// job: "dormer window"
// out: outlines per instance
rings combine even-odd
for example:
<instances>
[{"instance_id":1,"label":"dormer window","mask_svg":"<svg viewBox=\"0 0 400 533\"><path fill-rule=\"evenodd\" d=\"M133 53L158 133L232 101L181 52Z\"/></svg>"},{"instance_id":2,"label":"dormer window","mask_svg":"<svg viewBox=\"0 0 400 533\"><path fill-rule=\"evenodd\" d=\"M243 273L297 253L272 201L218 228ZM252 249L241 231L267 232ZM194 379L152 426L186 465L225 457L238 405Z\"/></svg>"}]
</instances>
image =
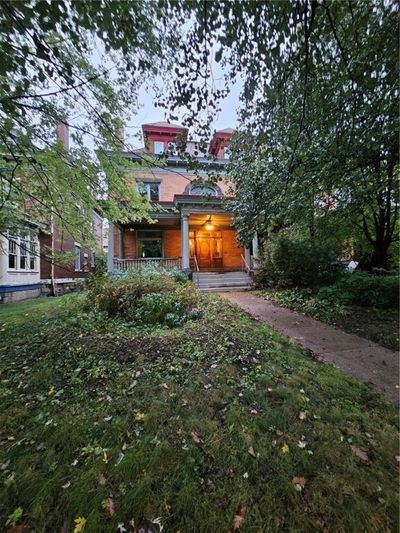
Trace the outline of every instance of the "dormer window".
<instances>
[{"instance_id":1,"label":"dormer window","mask_svg":"<svg viewBox=\"0 0 400 533\"><path fill-rule=\"evenodd\" d=\"M226 160L231 158L231 152L229 147L225 147L224 150L224 159Z\"/></svg>"},{"instance_id":2,"label":"dormer window","mask_svg":"<svg viewBox=\"0 0 400 533\"><path fill-rule=\"evenodd\" d=\"M169 143L168 147L168 151L170 155L175 156L173 155L177 155L177 147L176 143Z\"/></svg>"},{"instance_id":3,"label":"dormer window","mask_svg":"<svg viewBox=\"0 0 400 533\"><path fill-rule=\"evenodd\" d=\"M164 150L164 143L161 141L154 141L154 154L157 155L163 154Z\"/></svg>"}]
</instances>

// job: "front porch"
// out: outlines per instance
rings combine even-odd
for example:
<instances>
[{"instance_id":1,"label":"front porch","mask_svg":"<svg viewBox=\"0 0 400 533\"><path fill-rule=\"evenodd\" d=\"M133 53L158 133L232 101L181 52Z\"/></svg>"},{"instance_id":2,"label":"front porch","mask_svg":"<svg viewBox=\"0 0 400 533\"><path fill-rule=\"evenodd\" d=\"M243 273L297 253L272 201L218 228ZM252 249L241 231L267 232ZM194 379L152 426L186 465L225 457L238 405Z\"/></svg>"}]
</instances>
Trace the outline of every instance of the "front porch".
<instances>
[{"instance_id":1,"label":"front porch","mask_svg":"<svg viewBox=\"0 0 400 533\"><path fill-rule=\"evenodd\" d=\"M250 271L253 261L257 256L258 244L255 239L250 250L239 246L236 241L236 231L233 227L231 214L221 211L198 209L182 210L180 214L174 213L159 213L154 224L111 224L109 230L108 271L116 271L136 269L148 266L176 267L185 271L208 272Z\"/></svg>"}]
</instances>

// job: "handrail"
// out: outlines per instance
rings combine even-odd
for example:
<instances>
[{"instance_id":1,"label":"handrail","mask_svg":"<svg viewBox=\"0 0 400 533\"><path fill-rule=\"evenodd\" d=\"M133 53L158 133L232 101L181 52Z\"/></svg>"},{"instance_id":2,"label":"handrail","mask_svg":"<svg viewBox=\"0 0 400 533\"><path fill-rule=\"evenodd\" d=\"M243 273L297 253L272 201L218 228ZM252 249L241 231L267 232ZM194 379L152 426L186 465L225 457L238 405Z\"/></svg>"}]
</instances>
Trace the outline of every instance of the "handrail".
<instances>
[{"instance_id":1,"label":"handrail","mask_svg":"<svg viewBox=\"0 0 400 533\"><path fill-rule=\"evenodd\" d=\"M199 267L196 255L192 256L194 257L195 271L196 269L197 275L199 272ZM196 277L196 284L197 290L199 287L199 276L198 274Z\"/></svg>"},{"instance_id":2,"label":"handrail","mask_svg":"<svg viewBox=\"0 0 400 533\"><path fill-rule=\"evenodd\" d=\"M251 270L251 269L242 253L241 255L242 265L242 271L246 271L248 274Z\"/></svg>"}]
</instances>

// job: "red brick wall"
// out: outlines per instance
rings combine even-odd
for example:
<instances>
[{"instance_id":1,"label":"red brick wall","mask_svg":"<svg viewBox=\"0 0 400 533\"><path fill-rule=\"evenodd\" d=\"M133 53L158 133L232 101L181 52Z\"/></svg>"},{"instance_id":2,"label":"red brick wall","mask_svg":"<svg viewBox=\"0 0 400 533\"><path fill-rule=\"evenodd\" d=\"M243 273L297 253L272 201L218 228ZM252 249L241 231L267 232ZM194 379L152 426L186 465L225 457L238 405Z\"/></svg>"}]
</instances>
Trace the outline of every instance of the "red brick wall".
<instances>
[{"instance_id":1,"label":"red brick wall","mask_svg":"<svg viewBox=\"0 0 400 533\"><path fill-rule=\"evenodd\" d=\"M86 276L89 269L90 271L90 251L87 249L81 248L81 271L75 271L74 262L64 267L58 264L54 265L54 275L55 279L68 278L81 278ZM67 236L62 232L55 229L55 250L59 252L70 252L75 250L75 241L73 237ZM40 275L41 279L49 279L51 276L51 263L45 259L41 257L40 264ZM42 254L48 255L50 252L46 251L44 247L49 247L51 250L51 235L40 234L39 239ZM87 262L87 267L83 272L84 263ZM85 260L84 254L89 255Z\"/></svg>"},{"instance_id":2,"label":"red brick wall","mask_svg":"<svg viewBox=\"0 0 400 533\"><path fill-rule=\"evenodd\" d=\"M196 176L191 175L185 176L185 172L182 170L182 175L171 172L164 171L160 172L151 173L147 172L137 172L135 175L137 181L145 181L160 182L160 200L169 202L173 201L175 194L185 194L185 189ZM229 185L222 181L218 183L218 185L223 195L229 195Z\"/></svg>"},{"instance_id":3,"label":"red brick wall","mask_svg":"<svg viewBox=\"0 0 400 533\"><path fill-rule=\"evenodd\" d=\"M164 230L163 235L164 253L165 257L181 257L181 233L180 229L167 229L169 230Z\"/></svg>"}]
</instances>

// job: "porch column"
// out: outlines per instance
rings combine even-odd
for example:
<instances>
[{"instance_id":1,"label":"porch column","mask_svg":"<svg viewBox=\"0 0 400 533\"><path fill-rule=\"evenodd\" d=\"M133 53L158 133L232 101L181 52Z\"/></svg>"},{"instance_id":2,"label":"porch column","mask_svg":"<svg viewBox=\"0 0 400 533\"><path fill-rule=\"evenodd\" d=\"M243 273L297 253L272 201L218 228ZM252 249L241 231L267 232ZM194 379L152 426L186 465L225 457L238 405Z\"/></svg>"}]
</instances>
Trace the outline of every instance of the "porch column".
<instances>
[{"instance_id":1,"label":"porch column","mask_svg":"<svg viewBox=\"0 0 400 533\"><path fill-rule=\"evenodd\" d=\"M123 231L121 227L122 226L118 226L118 258L121 259L123 258Z\"/></svg>"},{"instance_id":2,"label":"porch column","mask_svg":"<svg viewBox=\"0 0 400 533\"><path fill-rule=\"evenodd\" d=\"M181 244L182 266L182 270L190 270L189 251L189 218L187 214L182 214L181 219Z\"/></svg>"},{"instance_id":3,"label":"porch column","mask_svg":"<svg viewBox=\"0 0 400 533\"><path fill-rule=\"evenodd\" d=\"M107 271L109 272L113 272L114 268L114 224L111 222L109 222L108 235L108 243L107 264Z\"/></svg>"},{"instance_id":4,"label":"porch column","mask_svg":"<svg viewBox=\"0 0 400 533\"><path fill-rule=\"evenodd\" d=\"M258 259L259 254L258 245L258 238L257 231L254 235L252 242L253 253L253 257L254 259Z\"/></svg>"}]
</instances>

